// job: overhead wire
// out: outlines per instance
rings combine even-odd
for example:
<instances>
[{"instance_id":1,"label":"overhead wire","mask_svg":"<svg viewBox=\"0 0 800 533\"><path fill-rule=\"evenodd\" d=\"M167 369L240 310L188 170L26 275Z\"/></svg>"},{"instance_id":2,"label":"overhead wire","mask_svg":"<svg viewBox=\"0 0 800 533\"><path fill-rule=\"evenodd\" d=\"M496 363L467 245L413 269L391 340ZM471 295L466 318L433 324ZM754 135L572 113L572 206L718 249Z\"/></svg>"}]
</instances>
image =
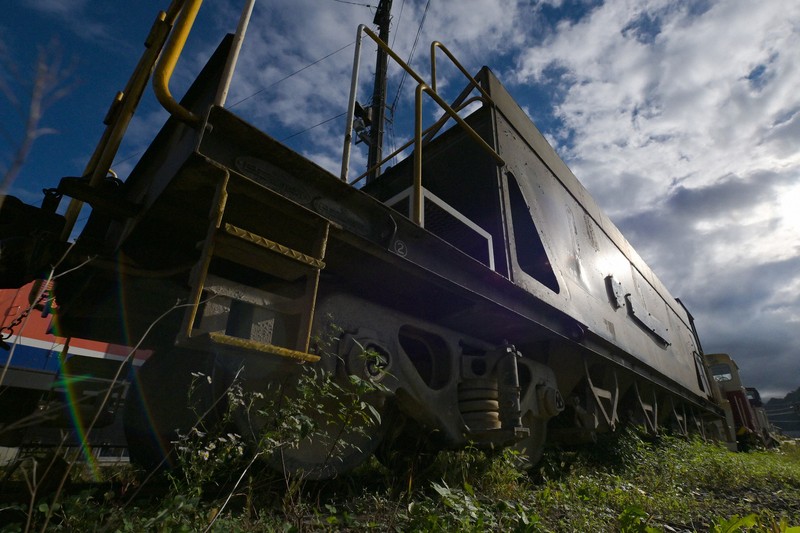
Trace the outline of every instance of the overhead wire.
<instances>
[{"instance_id":1,"label":"overhead wire","mask_svg":"<svg viewBox=\"0 0 800 533\"><path fill-rule=\"evenodd\" d=\"M405 4L405 0L403 0L402 4L401 5L400 12L397 19L397 23L395 28L395 32L393 37L391 47L394 48L395 43L397 36L399 32L398 32L404 9Z\"/></svg>"},{"instance_id":2,"label":"overhead wire","mask_svg":"<svg viewBox=\"0 0 800 533\"><path fill-rule=\"evenodd\" d=\"M394 109L390 107L389 111L392 119L387 121L388 123L385 127L388 139L390 150L393 152L396 146L396 140L394 132ZM399 33L400 24L402 20L406 0L403 0L397 20L394 29L394 34L392 39L391 48L394 48L397 37Z\"/></svg>"},{"instance_id":3,"label":"overhead wire","mask_svg":"<svg viewBox=\"0 0 800 533\"><path fill-rule=\"evenodd\" d=\"M280 140L282 142L302 134L307 132L315 128L341 117L345 115L346 111L327 119L319 123L285 137Z\"/></svg>"},{"instance_id":4,"label":"overhead wire","mask_svg":"<svg viewBox=\"0 0 800 533\"><path fill-rule=\"evenodd\" d=\"M388 130L392 145L394 145L395 140L394 127L394 119L397 106L402 89L408 74L404 69L403 69L397 91L392 103L389 107L389 112L392 118ZM411 65L427 15L430 5L430 0L427 0L415 37L413 45L406 62L409 65ZM405 0L402 1L400 15L398 18L402 17L405 4ZM394 39L396 39L399 32L395 31L394 38L392 42L392 47L394 47ZM399 19L398 26L399 28Z\"/></svg>"},{"instance_id":5,"label":"overhead wire","mask_svg":"<svg viewBox=\"0 0 800 533\"><path fill-rule=\"evenodd\" d=\"M367 4L358 3L346 0L332 0L339 3L352 5L370 8L371 9L377 9L377 6L375 6Z\"/></svg>"},{"instance_id":6,"label":"overhead wire","mask_svg":"<svg viewBox=\"0 0 800 533\"><path fill-rule=\"evenodd\" d=\"M355 40L340 48L316 60L293 72L267 86L244 98L228 106L229 109L234 107L254 97L263 92L313 66L323 61L355 44Z\"/></svg>"},{"instance_id":7,"label":"overhead wire","mask_svg":"<svg viewBox=\"0 0 800 533\"><path fill-rule=\"evenodd\" d=\"M281 83L311 67L350 47L354 45L356 41L352 41L338 49L320 58L289 74L252 94L230 105L226 106L229 109L234 107ZM127 156L120 160L113 163L117 165L121 164L141 154L141 150ZM284 139L285 140L302 133L336 118L342 115L338 115L319 124L305 130L296 133Z\"/></svg>"},{"instance_id":8,"label":"overhead wire","mask_svg":"<svg viewBox=\"0 0 800 533\"><path fill-rule=\"evenodd\" d=\"M355 40L316 60L293 72L252 94L226 107L230 108L234 107L267 90L301 72L321 62L355 44ZM349 1L347 0L332 0L339 3L365 7L372 9L377 9L377 6Z\"/></svg>"},{"instance_id":9,"label":"overhead wire","mask_svg":"<svg viewBox=\"0 0 800 533\"><path fill-rule=\"evenodd\" d=\"M427 0L426 4L415 38L412 48L407 61L405 62L409 65L411 65L427 15L431 0ZM398 101L405 81L408 75L407 71L403 71L396 95L390 108L393 113Z\"/></svg>"}]
</instances>

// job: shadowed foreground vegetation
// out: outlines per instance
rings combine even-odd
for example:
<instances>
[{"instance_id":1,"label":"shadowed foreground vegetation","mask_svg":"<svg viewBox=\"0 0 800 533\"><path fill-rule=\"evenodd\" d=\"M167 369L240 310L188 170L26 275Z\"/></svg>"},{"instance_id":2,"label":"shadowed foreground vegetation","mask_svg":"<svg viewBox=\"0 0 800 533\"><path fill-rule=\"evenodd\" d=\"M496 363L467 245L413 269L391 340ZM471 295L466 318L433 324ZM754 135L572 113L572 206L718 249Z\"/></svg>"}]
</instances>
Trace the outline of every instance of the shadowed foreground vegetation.
<instances>
[{"instance_id":1,"label":"shadowed foreground vegetation","mask_svg":"<svg viewBox=\"0 0 800 533\"><path fill-rule=\"evenodd\" d=\"M220 446L209 446L210 440L197 439L184 459L185 473L138 481L129 467L104 467L105 482L83 484L77 471L55 504L53 492L30 499L23 468L18 468L4 484L0 515L0 531L50 530L139 531L431 531L623 531L627 532L684 531L762 531L767 532L800 531L800 448L785 443L782 450L734 453L710 444L667 437L644 441L635 431L626 431L591 448L575 451L549 450L533 475L521 474L514 467L515 456L507 452L489 456L477 450L441 453L434 457L411 450L410 455L426 466L409 462L391 472L374 460L348 476L325 482L290 480L244 460L233 442L237 436L215 437Z\"/></svg>"}]
</instances>

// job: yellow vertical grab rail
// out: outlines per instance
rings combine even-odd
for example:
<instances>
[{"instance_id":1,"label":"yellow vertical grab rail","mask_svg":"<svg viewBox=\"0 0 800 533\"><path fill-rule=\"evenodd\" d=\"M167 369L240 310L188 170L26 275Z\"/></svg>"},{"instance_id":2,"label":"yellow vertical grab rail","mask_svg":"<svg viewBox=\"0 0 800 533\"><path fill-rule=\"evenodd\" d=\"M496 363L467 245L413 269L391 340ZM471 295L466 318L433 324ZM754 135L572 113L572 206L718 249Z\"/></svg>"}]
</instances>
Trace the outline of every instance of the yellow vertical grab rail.
<instances>
[{"instance_id":1,"label":"yellow vertical grab rail","mask_svg":"<svg viewBox=\"0 0 800 533\"><path fill-rule=\"evenodd\" d=\"M219 170L219 177L211 207L208 216L208 224L205 239L202 243L200 259L193 269L190 278L191 294L187 303L189 308L184 316L184 322L182 328L182 336L187 339L191 337L193 328L202 297L203 289L205 285L214 252L215 242L214 236L221 227L228 199L228 193L227 189L230 178L230 172L225 168L215 163L214 167Z\"/></svg>"},{"instance_id":2,"label":"yellow vertical grab rail","mask_svg":"<svg viewBox=\"0 0 800 533\"><path fill-rule=\"evenodd\" d=\"M166 12L160 10L145 42L145 50L142 55L123 91L117 93L104 121L107 127L84 170L83 176L88 176L90 186L96 186L107 176L122 139L133 116L149 79L153 68L160 55L176 19L183 8L185 0L173 0ZM61 237L65 241L69 239L83 205L83 201L72 199L65 213L65 224Z\"/></svg>"},{"instance_id":3,"label":"yellow vertical grab rail","mask_svg":"<svg viewBox=\"0 0 800 533\"><path fill-rule=\"evenodd\" d=\"M417 73L404 61L376 34L370 30L363 24L358 26L355 46L354 63L351 84L346 123L340 180L347 182L348 180L350 155L350 145L352 141L352 129L358 81L362 34L364 34L368 36L419 84L426 84L425 80Z\"/></svg>"},{"instance_id":4,"label":"yellow vertical grab rail","mask_svg":"<svg viewBox=\"0 0 800 533\"><path fill-rule=\"evenodd\" d=\"M203 0L186 0L177 22L173 30L171 39L164 50L153 75L153 87L157 98L164 108L174 117L191 126L195 127L199 125L201 118L178 103L171 94L169 87L169 81L185 44Z\"/></svg>"},{"instance_id":5,"label":"yellow vertical grab rail","mask_svg":"<svg viewBox=\"0 0 800 533\"><path fill-rule=\"evenodd\" d=\"M438 131L445 122L451 118L447 114L439 118L435 123L422 131L422 133L425 137L423 140L423 145L427 143L428 137ZM376 167L382 165L396 156L416 142L413 137L407 141L381 160ZM484 102L480 97L474 97L457 105L453 103L453 108L457 113L469 105L476 102ZM350 183L352 185L357 183L366 177L373 168L369 168Z\"/></svg>"}]
</instances>

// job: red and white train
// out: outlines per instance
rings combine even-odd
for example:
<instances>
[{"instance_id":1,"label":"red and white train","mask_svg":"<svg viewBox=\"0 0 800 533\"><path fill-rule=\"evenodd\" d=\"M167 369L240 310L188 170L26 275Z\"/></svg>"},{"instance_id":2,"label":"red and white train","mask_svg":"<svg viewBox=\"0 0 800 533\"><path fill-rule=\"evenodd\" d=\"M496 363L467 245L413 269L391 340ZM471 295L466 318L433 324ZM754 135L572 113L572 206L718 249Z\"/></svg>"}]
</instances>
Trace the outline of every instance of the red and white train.
<instances>
[{"instance_id":1,"label":"red and white train","mask_svg":"<svg viewBox=\"0 0 800 533\"><path fill-rule=\"evenodd\" d=\"M15 447L23 444L48 446L58 444L74 445L87 441L99 446L124 447L125 443L117 412L128 388L131 367L140 366L151 353L146 350L133 350L127 346L77 338L68 338L59 334L56 306L48 288L42 283L32 282L16 289L0 289L0 312L2 316L0 334L3 344L0 350L0 446Z\"/></svg>"}]
</instances>

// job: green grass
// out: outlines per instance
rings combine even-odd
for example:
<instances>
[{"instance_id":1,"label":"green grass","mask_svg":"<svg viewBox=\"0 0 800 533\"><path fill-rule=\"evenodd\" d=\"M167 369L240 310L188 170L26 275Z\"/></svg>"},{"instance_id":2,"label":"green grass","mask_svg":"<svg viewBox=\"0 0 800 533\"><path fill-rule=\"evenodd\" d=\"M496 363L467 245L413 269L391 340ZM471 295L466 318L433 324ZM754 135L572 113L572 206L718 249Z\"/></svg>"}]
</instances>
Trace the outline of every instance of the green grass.
<instances>
[{"instance_id":1,"label":"green grass","mask_svg":"<svg viewBox=\"0 0 800 533\"><path fill-rule=\"evenodd\" d=\"M532 475L522 474L514 468L514 455L506 452L488 456L477 449L442 453L425 470L388 471L373 460L350 475L328 482L288 482L281 477L254 468L236 489L223 482L210 482L201 488L166 482L161 489L128 501L134 487L123 470L108 477L113 482L97 490L67 493L53 511L47 530L104 529L110 531L202 531L211 524L210 531L433 531L609 531L642 532L667 531L761 532L800 531L800 448L786 444L781 451L730 452L713 444L667 437L645 441L632 431L625 431L590 448L577 451L550 450ZM23 501L1 504L0 531L23 531L30 516L30 530L39 530L48 510L46 497L31 506ZM217 514L227 497L231 497L223 512Z\"/></svg>"},{"instance_id":2,"label":"green grass","mask_svg":"<svg viewBox=\"0 0 800 533\"><path fill-rule=\"evenodd\" d=\"M768 531L783 518L793 525L800 525L800 456L797 452L789 453L772 452L732 453L720 447L700 442L666 438L647 444L630 432L611 441L605 453L580 454L569 466L568 474L546 479L536 492L555 503L540 507L546 522L552 530L569 529L618 530L645 531L647 526L660 530L666 525L682 529L705 531L735 515L744 516L756 515L759 530Z\"/></svg>"}]
</instances>

